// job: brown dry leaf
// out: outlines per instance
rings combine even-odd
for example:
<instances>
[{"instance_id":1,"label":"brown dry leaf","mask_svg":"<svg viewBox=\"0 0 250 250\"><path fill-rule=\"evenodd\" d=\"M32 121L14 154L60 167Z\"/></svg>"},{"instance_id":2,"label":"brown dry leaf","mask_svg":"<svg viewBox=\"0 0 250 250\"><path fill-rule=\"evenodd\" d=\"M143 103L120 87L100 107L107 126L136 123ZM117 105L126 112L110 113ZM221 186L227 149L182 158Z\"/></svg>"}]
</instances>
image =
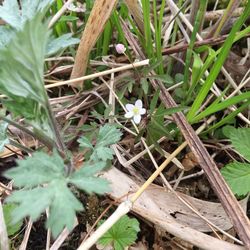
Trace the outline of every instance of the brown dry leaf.
<instances>
[{"instance_id":1,"label":"brown dry leaf","mask_svg":"<svg viewBox=\"0 0 250 250\"><path fill-rule=\"evenodd\" d=\"M211 228L200 218L185 206L174 194L163 189L163 188L156 185L151 185L140 197L133 205L133 211L149 221L157 225L170 233L203 249L236 249L244 249L243 247L237 246L214 238L201 232L211 232ZM209 202L196 199L186 195L178 193L179 195L195 207L199 212L201 214L217 226L224 230L231 229L232 225L220 203ZM113 168L103 174L103 177L111 183L112 192L110 192L110 196L116 199L123 197L130 192L133 193L127 196L128 199L139 187L133 180L123 173L115 168ZM246 209L246 200L243 205Z\"/></svg>"},{"instance_id":2,"label":"brown dry leaf","mask_svg":"<svg viewBox=\"0 0 250 250\"><path fill-rule=\"evenodd\" d=\"M191 151L189 152L185 155L183 161L182 159L182 164L184 168L185 171L188 171L192 169L196 166L199 165L199 164L193 152Z\"/></svg>"}]
</instances>

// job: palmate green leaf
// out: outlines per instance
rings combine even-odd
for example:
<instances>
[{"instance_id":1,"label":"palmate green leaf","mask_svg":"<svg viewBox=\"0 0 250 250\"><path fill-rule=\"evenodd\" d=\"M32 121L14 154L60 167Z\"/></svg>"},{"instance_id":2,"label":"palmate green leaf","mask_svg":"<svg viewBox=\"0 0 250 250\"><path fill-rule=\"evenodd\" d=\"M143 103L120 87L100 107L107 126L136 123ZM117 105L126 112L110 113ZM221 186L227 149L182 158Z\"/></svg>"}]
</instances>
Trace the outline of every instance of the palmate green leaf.
<instances>
[{"instance_id":1,"label":"palmate green leaf","mask_svg":"<svg viewBox=\"0 0 250 250\"><path fill-rule=\"evenodd\" d=\"M246 194L250 192L250 164L242 163L238 162L234 162L227 165L223 168L222 167L221 172L223 176L229 185L233 192L235 194L239 196L248 195ZM249 150L249 147L244 150Z\"/></svg>"},{"instance_id":2,"label":"palmate green leaf","mask_svg":"<svg viewBox=\"0 0 250 250\"><path fill-rule=\"evenodd\" d=\"M250 128L238 128L240 129L235 129L230 131L229 137L235 149L245 158L249 161L250 161ZM250 182L250 179L249 180Z\"/></svg>"},{"instance_id":3,"label":"palmate green leaf","mask_svg":"<svg viewBox=\"0 0 250 250\"><path fill-rule=\"evenodd\" d=\"M13 210L12 216L13 218L13 223L15 223L27 216L30 216L33 221L39 218L46 208L50 209L49 217L46 225L51 228L53 236L57 236L65 226L70 230L73 228L76 214L77 211L81 211L83 207L73 194L68 186L72 184L84 191L88 193L94 193L102 194L107 191L109 191L108 182L105 180L97 177L96 174L106 166L106 162L86 162L82 168L74 172L67 177L65 173L65 166L63 160L56 151L52 155L48 155L42 152L36 152L30 157L16 162L18 166L9 170L4 173L4 176L13 180L15 186L23 190L16 191L10 196L8 197L7 202L12 202L19 205Z\"/></svg>"},{"instance_id":4,"label":"palmate green leaf","mask_svg":"<svg viewBox=\"0 0 250 250\"><path fill-rule=\"evenodd\" d=\"M117 143L120 139L122 134L121 133L114 125L108 124L106 124L100 128L99 133L97 139L96 147L107 146Z\"/></svg>"},{"instance_id":5,"label":"palmate green leaf","mask_svg":"<svg viewBox=\"0 0 250 250\"><path fill-rule=\"evenodd\" d=\"M113 150L107 147L104 147L100 146L96 148L95 149L91 157L92 160L95 160L95 158L99 159L106 162L108 160L112 160L113 158L114 153Z\"/></svg>"},{"instance_id":6,"label":"palmate green leaf","mask_svg":"<svg viewBox=\"0 0 250 250\"><path fill-rule=\"evenodd\" d=\"M32 157L29 157L24 160L17 160L18 167L13 168L5 172L4 176L10 179L15 179L15 186L20 187L18 188L24 187L28 188L37 186L41 184L45 184L50 182L56 179L61 179L65 178L64 167L64 163L61 157L55 152L50 156L43 152L35 152Z\"/></svg>"},{"instance_id":7,"label":"palmate green leaf","mask_svg":"<svg viewBox=\"0 0 250 250\"><path fill-rule=\"evenodd\" d=\"M139 226L139 222L135 219L132 219L125 215L116 223L111 227L111 229L102 236L98 242L100 244L104 246L112 245L113 246L115 250L122 250L126 247L132 244L136 241L137 237L137 234L140 230Z\"/></svg>"},{"instance_id":8,"label":"palmate green leaf","mask_svg":"<svg viewBox=\"0 0 250 250\"><path fill-rule=\"evenodd\" d=\"M87 137L83 136L77 140L79 142L79 146L85 148L89 148L93 149L93 145L92 144Z\"/></svg>"},{"instance_id":9,"label":"palmate green leaf","mask_svg":"<svg viewBox=\"0 0 250 250\"><path fill-rule=\"evenodd\" d=\"M85 137L81 137L78 141L82 147L88 148L92 149L91 150L90 160L94 162L104 161L105 162L108 160L112 160L113 158L113 154L114 154L113 150L108 147L117 142L120 140L122 134L121 133L116 127L115 125L107 124L106 124L100 128L97 136L96 143L95 147L93 147L90 141Z\"/></svg>"},{"instance_id":10,"label":"palmate green leaf","mask_svg":"<svg viewBox=\"0 0 250 250\"><path fill-rule=\"evenodd\" d=\"M98 161L100 162L96 162L90 163L91 162L84 163L84 166L78 170L73 173L69 178L69 182L73 184L79 188L79 189L83 190L88 193L93 193L102 194L106 192L110 191L110 189L106 180L93 176L96 174L100 171L104 169L106 165L105 161L102 162Z\"/></svg>"},{"instance_id":11,"label":"palmate green leaf","mask_svg":"<svg viewBox=\"0 0 250 250\"><path fill-rule=\"evenodd\" d=\"M48 186L46 187L37 187L32 189L28 189L16 191L12 193L12 195L7 198L6 201L9 202L18 204L18 205L13 211L11 215L12 215L12 223L16 223L24 218L28 216L34 221L38 219L40 215L44 212L46 208L48 208L52 201L53 197L53 190Z\"/></svg>"},{"instance_id":12,"label":"palmate green leaf","mask_svg":"<svg viewBox=\"0 0 250 250\"><path fill-rule=\"evenodd\" d=\"M76 214L76 212L83 210L83 207L81 203L76 198L67 186L65 179L61 179L63 180L59 180L53 181L50 187L53 193L53 196L52 201L50 205L50 214L47 221L47 225L51 230L54 237L56 237L63 229L65 226L70 231L72 230L74 225Z\"/></svg>"}]
</instances>

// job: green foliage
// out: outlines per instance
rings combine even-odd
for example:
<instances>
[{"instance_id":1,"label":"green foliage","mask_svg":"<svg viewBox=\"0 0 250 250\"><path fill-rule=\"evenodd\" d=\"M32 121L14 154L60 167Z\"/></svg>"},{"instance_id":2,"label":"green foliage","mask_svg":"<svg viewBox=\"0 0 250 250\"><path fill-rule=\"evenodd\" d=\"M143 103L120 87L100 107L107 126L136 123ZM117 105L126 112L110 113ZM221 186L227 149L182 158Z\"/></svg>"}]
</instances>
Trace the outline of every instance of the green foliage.
<instances>
[{"instance_id":1,"label":"green foliage","mask_svg":"<svg viewBox=\"0 0 250 250\"><path fill-rule=\"evenodd\" d=\"M117 130L115 126L110 124L107 124L100 128L99 133L96 139L96 143L94 148L92 144L87 137L81 137L78 141L80 145L80 147L87 148L91 150L91 154L90 159L94 161L99 161L101 160L105 162L108 160L113 158L113 150L109 148L109 146L119 141L121 137L121 131Z\"/></svg>"},{"instance_id":2,"label":"green foliage","mask_svg":"<svg viewBox=\"0 0 250 250\"><path fill-rule=\"evenodd\" d=\"M72 45L78 44L80 41L81 40L77 38L73 38L71 33L67 33L57 38L54 38L50 37L50 39L46 47L46 55L47 57L53 55L62 50Z\"/></svg>"},{"instance_id":3,"label":"green foliage","mask_svg":"<svg viewBox=\"0 0 250 250\"><path fill-rule=\"evenodd\" d=\"M224 167L221 171L223 176L228 183L235 195L241 196L246 195L250 190L250 163L241 163L236 161L229 164ZM225 133L230 139L234 148L247 160L250 162L250 154L249 150L250 146L250 128L242 128L236 129L232 127L226 127Z\"/></svg>"},{"instance_id":4,"label":"green foliage","mask_svg":"<svg viewBox=\"0 0 250 250\"><path fill-rule=\"evenodd\" d=\"M19 8L19 4L17 0L6 0L3 2L3 6L0 6L0 16L9 26L0 27L0 48L6 46L11 40L15 35L16 31L19 31L23 29L27 21L34 19L38 15L44 18L45 13L48 8L53 2L53 0L42 0L44 1L36 0L23 0L21 3L21 12ZM77 44L80 40L77 38L72 38L72 35L68 33L63 35L58 38L49 37L49 39L46 44L46 48L45 55L49 56L56 53L61 50L66 48L69 46ZM47 37L45 32L45 37L41 41L46 41ZM41 30L40 35L43 35L43 32ZM45 23L44 25L46 26L49 24ZM37 33L40 30L37 28Z\"/></svg>"},{"instance_id":5,"label":"green foliage","mask_svg":"<svg viewBox=\"0 0 250 250\"><path fill-rule=\"evenodd\" d=\"M112 245L113 246L115 250L122 250L129 246L135 242L137 238L137 234L140 230L139 226L139 222L135 219L132 219L125 215L117 222L102 236L98 242L100 244L104 246Z\"/></svg>"},{"instance_id":6,"label":"green foliage","mask_svg":"<svg viewBox=\"0 0 250 250\"><path fill-rule=\"evenodd\" d=\"M239 196L248 195L246 194L250 192L250 164L237 162L233 162L225 166L221 171L222 174L225 179L229 185L233 192L235 194Z\"/></svg>"},{"instance_id":7,"label":"green foliage","mask_svg":"<svg viewBox=\"0 0 250 250\"><path fill-rule=\"evenodd\" d=\"M23 26L26 21L31 19L39 13L44 13L48 7L53 1L54 0L42 0L44 1L36 0L23 0L21 3L21 12L19 6L19 2L16 0L5 0L2 6L0 6L0 18L2 19L7 23L13 28L17 30L22 30Z\"/></svg>"},{"instance_id":8,"label":"green foliage","mask_svg":"<svg viewBox=\"0 0 250 250\"><path fill-rule=\"evenodd\" d=\"M245 8L243 13L238 19L235 23L220 52L217 58L210 71L210 73L207 78L201 89L196 97L188 114L187 117L190 122L193 122L197 112L200 108L209 91L212 86L212 85L219 73L227 57L232 45L233 45L236 34L241 28L244 23L248 17L250 13L250 3L249 1L247 5Z\"/></svg>"},{"instance_id":9,"label":"green foliage","mask_svg":"<svg viewBox=\"0 0 250 250\"><path fill-rule=\"evenodd\" d=\"M229 133L229 137L234 147L246 160L250 161L250 129L248 128L240 128L238 129L234 129Z\"/></svg>"},{"instance_id":10,"label":"green foliage","mask_svg":"<svg viewBox=\"0 0 250 250\"><path fill-rule=\"evenodd\" d=\"M12 212L13 223L16 223L26 216L30 216L32 220L36 220L44 212L46 208L50 209L47 225L51 228L53 235L56 236L60 233L65 226L70 230L73 228L76 212L82 210L83 206L76 198L69 187L70 184L74 184L79 188L89 193L96 193L101 194L109 190L107 181L97 177L94 175L105 167L105 162L85 162L83 167L77 170L68 176L65 173L65 165L61 157L55 152L50 156L42 152L35 152L32 157L17 161L18 167L8 170L4 175L5 177L13 179L15 186L22 189L14 192L11 196L7 198L7 201L19 204Z\"/></svg>"},{"instance_id":11,"label":"green foliage","mask_svg":"<svg viewBox=\"0 0 250 250\"><path fill-rule=\"evenodd\" d=\"M48 104L48 99L47 94L44 88L43 77L43 68L45 53L45 48L49 34L47 29L47 25L42 23L42 15L37 15L34 19L26 22L22 30L17 32L11 42L1 49L0 50L0 61L1 65L0 74L0 91L8 97L8 99L3 101L4 106L15 115L21 115L31 122L32 125L37 128L41 128L51 136L51 131L46 108Z\"/></svg>"},{"instance_id":12,"label":"green foliage","mask_svg":"<svg viewBox=\"0 0 250 250\"><path fill-rule=\"evenodd\" d=\"M7 229L8 236L9 236L13 235L19 231L22 225L22 221L18 221L18 222L13 224L12 221L11 214L13 211L17 206L17 205L13 203L3 204L3 210L4 218Z\"/></svg>"},{"instance_id":13,"label":"green foliage","mask_svg":"<svg viewBox=\"0 0 250 250\"><path fill-rule=\"evenodd\" d=\"M32 156L25 159L16 161L18 166L5 172L4 176L14 181L14 185L22 190L15 191L6 201L16 203L19 205L13 209L12 213L13 223L15 223L27 216L30 216L32 220L36 220L44 212L46 208L49 208L49 216L47 221L47 225L52 231L53 236L57 236L65 226L70 230L73 228L76 212L81 211L84 207L77 199L72 192L70 188L72 184L78 188L88 193L93 193L102 194L109 191L108 182L95 175L106 167L106 161L113 158L113 152L108 146L118 142L121 136L121 132L112 125L106 125L101 127L97 136L97 141L94 148L85 136L79 140L82 147L94 149L89 160L84 162L82 167L66 175L66 167L63 160L55 150L52 155L41 152L35 152Z\"/></svg>"},{"instance_id":14,"label":"green foliage","mask_svg":"<svg viewBox=\"0 0 250 250\"><path fill-rule=\"evenodd\" d=\"M3 151L5 145L9 143L9 140L6 132L7 132L8 123L3 121L0 121L0 152Z\"/></svg>"}]
</instances>

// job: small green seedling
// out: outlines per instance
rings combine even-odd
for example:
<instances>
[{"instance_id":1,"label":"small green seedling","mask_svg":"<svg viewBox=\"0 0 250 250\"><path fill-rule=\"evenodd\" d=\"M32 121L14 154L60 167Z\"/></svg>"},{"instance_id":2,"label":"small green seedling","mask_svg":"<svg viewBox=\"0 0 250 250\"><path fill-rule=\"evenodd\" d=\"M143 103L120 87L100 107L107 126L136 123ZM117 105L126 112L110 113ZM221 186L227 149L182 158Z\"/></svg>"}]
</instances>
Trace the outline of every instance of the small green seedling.
<instances>
[{"instance_id":1,"label":"small green seedling","mask_svg":"<svg viewBox=\"0 0 250 250\"><path fill-rule=\"evenodd\" d=\"M137 238L137 234L140 230L139 226L139 222L134 218L134 219L129 218L126 214L115 224L102 236L98 242L101 245L105 247L110 245L116 250L123 250L135 242Z\"/></svg>"}]
</instances>

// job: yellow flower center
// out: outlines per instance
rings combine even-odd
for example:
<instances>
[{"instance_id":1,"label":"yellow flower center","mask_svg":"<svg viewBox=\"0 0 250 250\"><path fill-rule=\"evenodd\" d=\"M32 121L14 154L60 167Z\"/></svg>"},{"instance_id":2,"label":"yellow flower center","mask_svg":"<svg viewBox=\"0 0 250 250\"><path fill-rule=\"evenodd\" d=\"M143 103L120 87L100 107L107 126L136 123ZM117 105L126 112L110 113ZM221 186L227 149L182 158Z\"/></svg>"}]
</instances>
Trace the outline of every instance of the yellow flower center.
<instances>
[{"instance_id":1,"label":"yellow flower center","mask_svg":"<svg viewBox=\"0 0 250 250\"><path fill-rule=\"evenodd\" d=\"M133 110L133 114L135 115L139 115L140 113L140 111L138 107L134 107Z\"/></svg>"}]
</instances>

